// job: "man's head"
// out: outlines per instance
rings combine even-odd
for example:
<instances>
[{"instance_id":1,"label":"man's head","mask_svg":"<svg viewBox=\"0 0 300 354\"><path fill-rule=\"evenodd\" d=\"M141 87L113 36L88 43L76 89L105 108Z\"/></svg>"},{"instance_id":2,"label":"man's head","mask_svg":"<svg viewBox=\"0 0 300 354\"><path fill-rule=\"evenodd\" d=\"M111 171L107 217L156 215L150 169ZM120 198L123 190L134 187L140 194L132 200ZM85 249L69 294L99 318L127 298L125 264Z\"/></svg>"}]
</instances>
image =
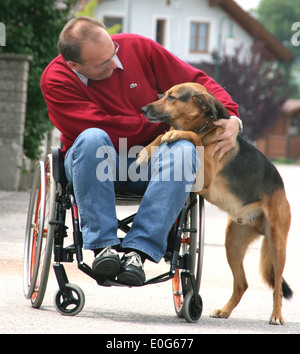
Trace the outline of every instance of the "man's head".
<instances>
[{"instance_id":1,"label":"man's head","mask_svg":"<svg viewBox=\"0 0 300 354\"><path fill-rule=\"evenodd\" d=\"M100 80L109 78L117 67L114 57L118 48L117 44L113 42L102 23L92 18L86 17L79 17L69 21L61 32L58 43L58 48L63 57L69 64L71 68L77 71L86 77L92 80Z\"/></svg>"}]
</instances>

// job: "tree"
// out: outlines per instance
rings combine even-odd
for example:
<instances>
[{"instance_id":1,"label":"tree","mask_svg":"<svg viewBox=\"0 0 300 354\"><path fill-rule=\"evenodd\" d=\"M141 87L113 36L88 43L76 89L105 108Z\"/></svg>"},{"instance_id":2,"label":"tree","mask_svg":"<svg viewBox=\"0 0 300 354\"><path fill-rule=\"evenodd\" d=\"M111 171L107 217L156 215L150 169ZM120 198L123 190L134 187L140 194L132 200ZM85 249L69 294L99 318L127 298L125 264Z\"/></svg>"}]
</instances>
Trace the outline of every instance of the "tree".
<instances>
[{"instance_id":1,"label":"tree","mask_svg":"<svg viewBox=\"0 0 300 354\"><path fill-rule=\"evenodd\" d=\"M294 32L292 29L292 25L295 23L300 22L300 11L299 0L261 0L257 9L255 12L258 17L258 19L273 35L291 51L297 56L300 57L299 51L299 47L294 46L291 41Z\"/></svg>"},{"instance_id":2,"label":"tree","mask_svg":"<svg viewBox=\"0 0 300 354\"><path fill-rule=\"evenodd\" d=\"M0 52L31 54L33 57L30 67L28 86L27 109L24 142L24 149L25 153L29 158L34 159L39 158L39 148L42 140L46 132L51 129L52 125L47 115L47 111L40 88L40 78L44 69L48 64L58 53L57 46L57 42L60 31L67 21L72 7L78 0L65 0L64 2L56 0L39 1L33 0L6 0L0 2L0 21L6 25L6 46L0 47Z\"/></svg>"},{"instance_id":3,"label":"tree","mask_svg":"<svg viewBox=\"0 0 300 354\"><path fill-rule=\"evenodd\" d=\"M98 0L88 0L87 2L82 0L81 5L79 2L78 4L79 9L75 14L76 17L83 16L93 17L96 18L95 13L95 11L98 5ZM122 29L122 25L118 23L114 25L107 28L107 32L111 35L113 34L120 33ZM104 24L104 19L97 19L103 22Z\"/></svg>"},{"instance_id":4,"label":"tree","mask_svg":"<svg viewBox=\"0 0 300 354\"><path fill-rule=\"evenodd\" d=\"M256 43L252 47L247 60L241 61L241 48L236 49L235 55L231 56L226 55L222 57L220 65L220 76L219 83L231 96L233 100L239 104L239 112L244 124L244 128L242 134L248 140L255 140L263 135L267 128L274 125L279 116L283 104L290 95L293 89L289 84L287 76L278 63L267 58L260 44ZM211 76L214 72L214 64L203 63L198 66L202 68Z\"/></svg>"}]
</instances>

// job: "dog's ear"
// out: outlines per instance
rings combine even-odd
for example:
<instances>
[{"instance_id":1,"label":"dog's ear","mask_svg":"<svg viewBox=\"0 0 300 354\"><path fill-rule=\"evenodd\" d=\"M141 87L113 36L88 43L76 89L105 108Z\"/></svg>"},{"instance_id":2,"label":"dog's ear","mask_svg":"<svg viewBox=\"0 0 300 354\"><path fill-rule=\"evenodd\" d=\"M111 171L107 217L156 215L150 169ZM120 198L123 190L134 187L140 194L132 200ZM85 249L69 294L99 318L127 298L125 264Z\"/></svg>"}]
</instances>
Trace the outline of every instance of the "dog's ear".
<instances>
[{"instance_id":1,"label":"dog's ear","mask_svg":"<svg viewBox=\"0 0 300 354\"><path fill-rule=\"evenodd\" d=\"M218 119L218 112L215 106L214 101L214 97L210 95L198 94L193 96L193 102L199 107L200 111L207 113L205 114L211 116L216 120Z\"/></svg>"},{"instance_id":2,"label":"dog's ear","mask_svg":"<svg viewBox=\"0 0 300 354\"><path fill-rule=\"evenodd\" d=\"M229 114L227 110L223 104L212 95L211 94L212 98L214 107L217 112L217 119L229 119Z\"/></svg>"},{"instance_id":3,"label":"dog's ear","mask_svg":"<svg viewBox=\"0 0 300 354\"><path fill-rule=\"evenodd\" d=\"M229 115L226 109L221 102L217 100L214 96L210 94L208 95L199 94L193 96L193 101L200 109L202 111L206 112L216 120L223 118L229 118Z\"/></svg>"}]
</instances>

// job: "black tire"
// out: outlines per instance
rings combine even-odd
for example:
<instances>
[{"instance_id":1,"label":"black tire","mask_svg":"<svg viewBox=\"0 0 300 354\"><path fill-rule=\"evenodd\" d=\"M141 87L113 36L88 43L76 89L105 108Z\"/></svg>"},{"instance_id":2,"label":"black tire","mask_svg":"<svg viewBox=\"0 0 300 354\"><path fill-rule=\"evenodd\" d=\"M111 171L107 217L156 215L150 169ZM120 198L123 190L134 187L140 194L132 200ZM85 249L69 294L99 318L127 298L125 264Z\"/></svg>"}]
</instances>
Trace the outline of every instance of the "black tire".
<instances>
[{"instance_id":1,"label":"black tire","mask_svg":"<svg viewBox=\"0 0 300 354\"><path fill-rule=\"evenodd\" d=\"M55 204L56 184L52 176L52 157L50 154L45 161L40 161L37 165L32 186L28 211L25 239L24 262L24 294L26 298L31 300L32 307L39 308L43 301L47 285L50 267L53 246L54 226L48 222L55 217Z\"/></svg>"},{"instance_id":2,"label":"black tire","mask_svg":"<svg viewBox=\"0 0 300 354\"><path fill-rule=\"evenodd\" d=\"M63 315L68 316L74 316L78 314L83 308L85 304L85 296L81 288L73 284L67 283L65 292L59 289L55 296L54 301L55 306L58 312Z\"/></svg>"},{"instance_id":3,"label":"black tire","mask_svg":"<svg viewBox=\"0 0 300 354\"><path fill-rule=\"evenodd\" d=\"M204 236L204 205L203 198L199 197L198 203L193 204L198 197L195 193L190 193L187 203L189 205L193 205L188 212L183 229L189 229L197 232L182 232L182 241L180 249L180 254L182 255L188 253L191 255L191 267L190 271L195 277L197 293L199 292L201 280L203 260ZM184 317L183 309L185 298L192 288L189 278L181 275L186 270L176 269L175 274L172 280L173 300L176 315L180 318Z\"/></svg>"},{"instance_id":4,"label":"black tire","mask_svg":"<svg viewBox=\"0 0 300 354\"><path fill-rule=\"evenodd\" d=\"M182 313L187 322L191 323L195 323L196 322L200 319L202 312L203 306L201 297L199 294L195 295L194 295L192 289L185 297L182 309Z\"/></svg>"}]
</instances>

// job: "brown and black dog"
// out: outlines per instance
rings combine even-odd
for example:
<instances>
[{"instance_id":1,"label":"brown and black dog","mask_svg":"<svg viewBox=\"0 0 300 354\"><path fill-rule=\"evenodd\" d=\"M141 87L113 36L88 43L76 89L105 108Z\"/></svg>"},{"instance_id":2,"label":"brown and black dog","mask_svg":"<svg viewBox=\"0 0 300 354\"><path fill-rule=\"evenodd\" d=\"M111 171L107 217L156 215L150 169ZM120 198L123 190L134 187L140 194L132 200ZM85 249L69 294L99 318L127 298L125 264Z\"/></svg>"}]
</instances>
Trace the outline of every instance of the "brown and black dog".
<instances>
[{"instance_id":1,"label":"brown and black dog","mask_svg":"<svg viewBox=\"0 0 300 354\"><path fill-rule=\"evenodd\" d=\"M217 127L212 124L212 120L230 117L223 105L200 84L192 83L185 83L173 87L165 93L163 98L142 108L143 114L152 122L168 122L172 128L165 134L160 136L142 150L138 158L138 164L146 163L151 155L151 147L158 146L162 143L185 139L192 142L196 146L204 146L204 188L199 192L206 200L215 205L229 214L225 244L228 263L232 271L234 280L233 293L230 299L224 307L213 311L210 317L228 318L241 299L248 286L243 266L243 260L249 244L261 235L265 235L261 250L260 269L264 280L274 289L273 298L273 311L270 318L270 324L284 324L282 313L282 297L289 298L293 295L292 291L282 276L286 258L286 247L291 218L290 207L286 197L283 182L278 172L272 163L252 145L239 136L234 148L225 154L219 161L217 152L212 158L213 151L217 143L213 138L222 132L223 128Z\"/></svg>"}]
</instances>

